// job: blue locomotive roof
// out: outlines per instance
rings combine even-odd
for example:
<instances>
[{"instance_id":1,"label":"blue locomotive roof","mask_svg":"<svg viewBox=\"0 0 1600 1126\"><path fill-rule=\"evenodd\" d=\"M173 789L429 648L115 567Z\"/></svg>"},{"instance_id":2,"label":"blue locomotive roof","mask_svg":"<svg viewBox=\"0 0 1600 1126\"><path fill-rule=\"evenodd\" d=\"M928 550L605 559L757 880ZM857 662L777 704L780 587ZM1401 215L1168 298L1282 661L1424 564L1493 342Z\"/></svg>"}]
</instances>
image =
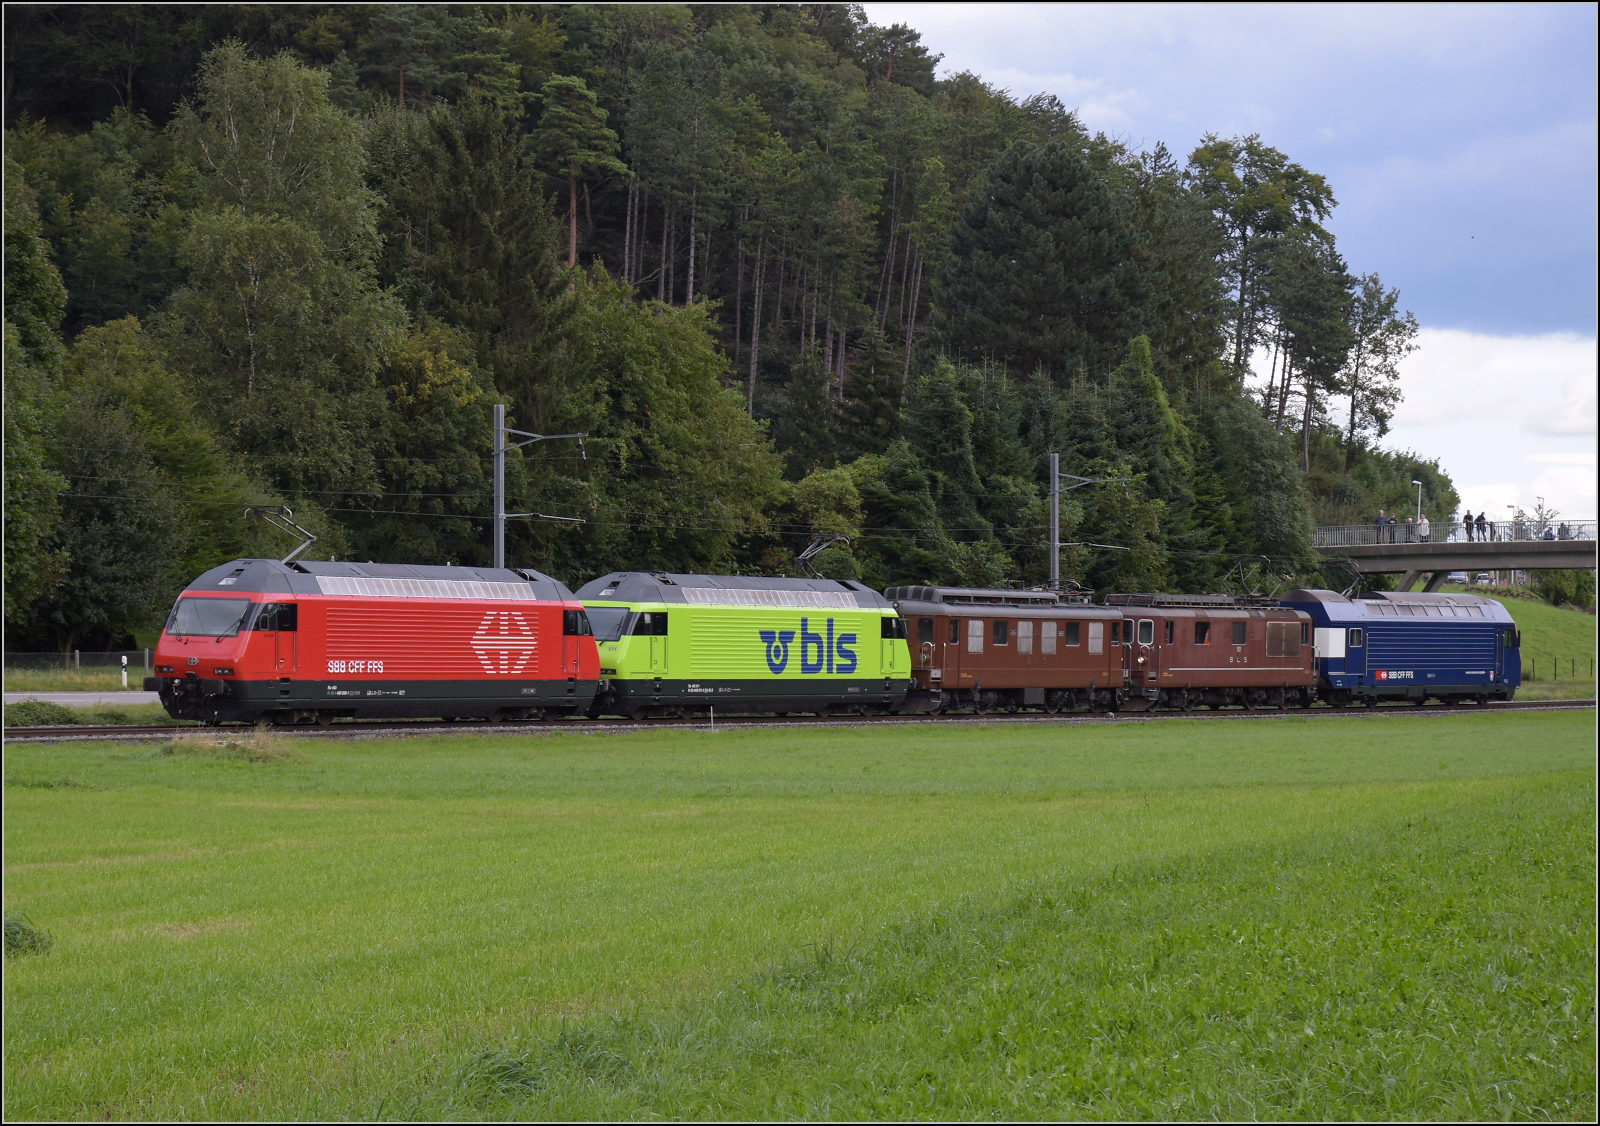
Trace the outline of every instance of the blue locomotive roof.
<instances>
[{"instance_id":1,"label":"blue locomotive roof","mask_svg":"<svg viewBox=\"0 0 1600 1126\"><path fill-rule=\"evenodd\" d=\"M1376 621L1401 621L1422 619L1439 624L1455 622L1465 623L1514 625L1514 619L1500 602L1477 595L1397 592L1369 592L1353 600L1329 590L1293 590L1278 600L1284 606L1306 612L1318 623L1328 624L1361 625Z\"/></svg>"}]
</instances>

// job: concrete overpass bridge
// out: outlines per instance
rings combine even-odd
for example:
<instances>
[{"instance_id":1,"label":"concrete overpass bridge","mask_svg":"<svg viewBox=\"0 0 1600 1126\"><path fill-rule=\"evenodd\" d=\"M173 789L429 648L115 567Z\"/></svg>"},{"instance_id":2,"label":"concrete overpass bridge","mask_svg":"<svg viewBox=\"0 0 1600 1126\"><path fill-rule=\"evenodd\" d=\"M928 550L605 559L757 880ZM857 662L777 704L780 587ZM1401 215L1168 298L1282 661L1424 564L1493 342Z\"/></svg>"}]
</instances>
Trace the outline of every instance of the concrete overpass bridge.
<instances>
[{"instance_id":1,"label":"concrete overpass bridge","mask_svg":"<svg viewBox=\"0 0 1600 1126\"><path fill-rule=\"evenodd\" d=\"M1409 590L1425 575L1429 575L1424 591L1437 590L1451 572L1557 569L1593 569L1597 567L1596 521L1553 521L1542 523L1527 520L1498 522L1487 528L1480 538L1475 528L1470 539L1462 524L1432 524L1425 542L1407 524L1318 527L1312 544L1323 557L1343 557L1360 573L1401 573L1398 590Z\"/></svg>"}]
</instances>

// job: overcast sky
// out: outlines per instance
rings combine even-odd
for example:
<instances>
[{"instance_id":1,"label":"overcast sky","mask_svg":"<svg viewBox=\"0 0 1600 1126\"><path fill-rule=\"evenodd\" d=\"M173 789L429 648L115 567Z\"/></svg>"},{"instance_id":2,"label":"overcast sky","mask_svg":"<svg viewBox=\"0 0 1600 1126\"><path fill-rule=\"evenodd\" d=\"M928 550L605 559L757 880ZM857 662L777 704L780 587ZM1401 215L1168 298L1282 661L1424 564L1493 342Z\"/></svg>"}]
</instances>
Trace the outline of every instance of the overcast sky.
<instances>
[{"instance_id":1,"label":"overcast sky","mask_svg":"<svg viewBox=\"0 0 1600 1126\"><path fill-rule=\"evenodd\" d=\"M1384 445L1439 458L1473 511L1531 503L1540 495L1568 516L1596 516L1596 10L1595 6L1254 6L865 4L874 24L908 23L942 59L941 75L968 69L1018 96L1050 91L1078 110L1084 123L1144 148L1161 141L1182 158L1209 131L1225 136L1252 133L1328 178L1340 203L1329 222L1353 273L1378 272L1423 323L1422 346L1403 369L1406 400Z\"/></svg>"}]
</instances>

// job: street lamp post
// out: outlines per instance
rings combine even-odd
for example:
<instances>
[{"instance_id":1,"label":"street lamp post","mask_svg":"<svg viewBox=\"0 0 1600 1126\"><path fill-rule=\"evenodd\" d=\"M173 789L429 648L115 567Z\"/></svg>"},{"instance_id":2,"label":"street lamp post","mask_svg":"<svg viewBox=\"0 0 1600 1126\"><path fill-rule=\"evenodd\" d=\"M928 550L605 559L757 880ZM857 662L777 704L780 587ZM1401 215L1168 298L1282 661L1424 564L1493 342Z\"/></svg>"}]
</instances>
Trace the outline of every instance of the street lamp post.
<instances>
[{"instance_id":1,"label":"street lamp post","mask_svg":"<svg viewBox=\"0 0 1600 1126\"><path fill-rule=\"evenodd\" d=\"M496 403L494 407L493 472L494 500L493 525L493 567L505 568L505 522L507 518L533 518L566 522L583 522L580 518L553 516L533 512L509 514L505 512L505 458L507 452L539 441L560 438L576 438L579 444L581 456L586 460L583 442L587 432L552 435L542 435L508 428L505 424L505 405ZM508 445L506 435L516 435L526 440Z\"/></svg>"},{"instance_id":2,"label":"street lamp post","mask_svg":"<svg viewBox=\"0 0 1600 1126\"><path fill-rule=\"evenodd\" d=\"M1420 525L1421 519L1422 481L1412 479L1411 484L1417 487L1416 523Z\"/></svg>"},{"instance_id":3,"label":"street lamp post","mask_svg":"<svg viewBox=\"0 0 1600 1126\"><path fill-rule=\"evenodd\" d=\"M1060 541L1059 514L1060 495L1063 490L1061 482L1064 478L1073 483L1066 485L1067 490L1097 483L1123 483L1126 494L1129 478L1092 479L1059 472L1059 455L1051 451L1049 458L1051 488L1050 493L1050 533L1049 590L1059 590L1059 553L1062 545Z\"/></svg>"}]
</instances>

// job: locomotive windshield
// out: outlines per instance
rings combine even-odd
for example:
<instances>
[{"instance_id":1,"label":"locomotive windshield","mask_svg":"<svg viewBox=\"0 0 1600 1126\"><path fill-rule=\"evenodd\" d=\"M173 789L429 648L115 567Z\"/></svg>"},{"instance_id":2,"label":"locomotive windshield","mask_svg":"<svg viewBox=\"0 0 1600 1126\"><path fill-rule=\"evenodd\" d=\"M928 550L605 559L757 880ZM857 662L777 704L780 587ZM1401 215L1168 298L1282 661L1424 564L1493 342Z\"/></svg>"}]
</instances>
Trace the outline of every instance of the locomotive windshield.
<instances>
[{"instance_id":1,"label":"locomotive windshield","mask_svg":"<svg viewBox=\"0 0 1600 1126\"><path fill-rule=\"evenodd\" d=\"M164 630L170 635L220 637L237 635L252 603L247 599L196 597L185 597L178 600L170 614Z\"/></svg>"},{"instance_id":2,"label":"locomotive windshield","mask_svg":"<svg viewBox=\"0 0 1600 1126\"><path fill-rule=\"evenodd\" d=\"M624 624L631 611L626 608L615 608L587 606L585 610L597 642L615 642L621 637Z\"/></svg>"}]
</instances>

